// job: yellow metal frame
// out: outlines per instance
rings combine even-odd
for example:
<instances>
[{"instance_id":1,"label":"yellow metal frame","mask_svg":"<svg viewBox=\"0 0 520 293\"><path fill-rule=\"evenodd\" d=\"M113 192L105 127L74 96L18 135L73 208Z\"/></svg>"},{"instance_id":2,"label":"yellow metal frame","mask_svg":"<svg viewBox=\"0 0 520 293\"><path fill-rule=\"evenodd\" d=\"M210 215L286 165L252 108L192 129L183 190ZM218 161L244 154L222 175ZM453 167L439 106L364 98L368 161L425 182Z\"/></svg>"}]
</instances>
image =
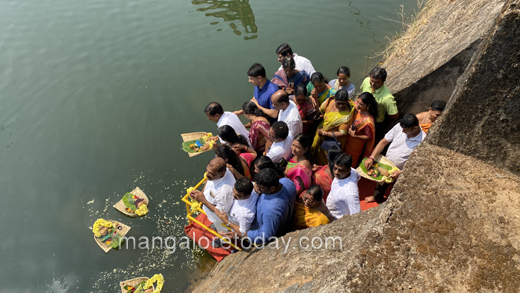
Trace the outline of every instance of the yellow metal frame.
<instances>
[{"instance_id":1,"label":"yellow metal frame","mask_svg":"<svg viewBox=\"0 0 520 293\"><path fill-rule=\"evenodd\" d=\"M229 241L217 232L195 219L192 215L197 212L206 214L202 208L202 204L192 199L189 195L191 188L187 190L186 195L182 199L183 202L186 203L187 215L190 225L194 222L196 223L208 231L233 247L238 250L242 250L241 249ZM206 182L207 178L205 173L204 177L192 190L198 189L202 184ZM222 224L226 228L230 231L232 230Z\"/></svg>"}]
</instances>

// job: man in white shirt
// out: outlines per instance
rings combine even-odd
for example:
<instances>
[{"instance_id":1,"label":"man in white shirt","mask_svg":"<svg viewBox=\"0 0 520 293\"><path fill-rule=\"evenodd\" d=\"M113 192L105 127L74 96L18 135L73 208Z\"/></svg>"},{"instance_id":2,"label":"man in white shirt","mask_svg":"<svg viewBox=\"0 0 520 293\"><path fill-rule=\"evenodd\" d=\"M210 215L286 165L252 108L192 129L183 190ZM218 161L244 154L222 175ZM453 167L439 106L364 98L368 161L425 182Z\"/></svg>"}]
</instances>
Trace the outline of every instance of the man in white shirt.
<instances>
[{"instance_id":1,"label":"man in white shirt","mask_svg":"<svg viewBox=\"0 0 520 293\"><path fill-rule=\"evenodd\" d=\"M334 179L331 185L331 190L327 198L326 206L334 217L338 219L344 216L352 215L361 212L359 197L358 181L360 180L360 175L355 169L351 168L352 162L351 156L347 154L341 154L335 158L333 171Z\"/></svg>"},{"instance_id":2,"label":"man in white shirt","mask_svg":"<svg viewBox=\"0 0 520 293\"><path fill-rule=\"evenodd\" d=\"M281 45L276 49L276 53L278 56L278 60L281 64L284 58L292 57L294 59L295 63L296 64L295 69L301 70L305 70L309 75L310 76L315 72L316 72L312 64L307 58L300 56L295 53L293 53L292 48L287 44L285 43ZM283 70L282 66L277 70Z\"/></svg>"},{"instance_id":3,"label":"man in white shirt","mask_svg":"<svg viewBox=\"0 0 520 293\"><path fill-rule=\"evenodd\" d=\"M203 209L206 213L208 220L214 224L214 228L219 232L228 230L220 224L223 223L215 213L216 209L221 210L227 213L229 212L233 203L233 187L236 181L234 176L227 168L225 160L219 157L216 157L209 162L206 170L207 182L202 192L197 190L191 192L190 196L204 205Z\"/></svg>"},{"instance_id":4,"label":"man in white shirt","mask_svg":"<svg viewBox=\"0 0 520 293\"><path fill-rule=\"evenodd\" d=\"M257 107L269 116L273 118L277 118L277 121L282 121L286 123L289 129L290 133L293 138L299 134L303 131L303 126L300 114L297 106L294 102L290 100L288 94L283 90L279 90L273 94L271 98L274 109L267 109L263 107L257 103Z\"/></svg>"},{"instance_id":5,"label":"man in white shirt","mask_svg":"<svg viewBox=\"0 0 520 293\"><path fill-rule=\"evenodd\" d=\"M364 163L367 170L372 166L375 157L380 154L385 147L390 144L386 153L386 158L396 165L400 170L392 172L391 177L395 180L399 176L413 150L426 136L426 135L419 125L419 122L416 116L412 114L405 114L400 122L393 127L377 145L374 149L370 157L366 159ZM385 184L376 191L375 197L366 197L366 202L381 201L388 186L388 184Z\"/></svg>"},{"instance_id":6,"label":"man in white shirt","mask_svg":"<svg viewBox=\"0 0 520 293\"><path fill-rule=\"evenodd\" d=\"M225 112L220 104L215 102L211 102L205 107L204 111L210 121L217 123L218 128L224 125L228 125L232 127L238 135L244 136L247 140L249 145L250 145L249 137L249 133L240 120L237 115L231 112ZM221 143L225 143L221 138L220 141Z\"/></svg>"},{"instance_id":7,"label":"man in white shirt","mask_svg":"<svg viewBox=\"0 0 520 293\"><path fill-rule=\"evenodd\" d=\"M234 200L231 209L227 215L224 211L216 211L216 214L225 225L237 233L238 237L243 237L250 229L255 217L256 211L256 205L258 198L258 194L253 189L253 183L247 177L243 177L235 182L233 193Z\"/></svg>"},{"instance_id":8,"label":"man in white shirt","mask_svg":"<svg viewBox=\"0 0 520 293\"><path fill-rule=\"evenodd\" d=\"M289 129L291 136L295 137L303 131L303 126L300 114L297 106L293 101L289 100L289 97L285 91L281 90L273 94L273 105L279 112L278 117L278 121L282 121L286 123Z\"/></svg>"},{"instance_id":9,"label":"man in white shirt","mask_svg":"<svg viewBox=\"0 0 520 293\"><path fill-rule=\"evenodd\" d=\"M293 138L290 134L289 129L286 123L282 121L278 121L273 124L269 132L271 142L273 142L269 149L267 150L265 155L271 159L275 163L279 163L282 159L289 160L292 155L291 149Z\"/></svg>"}]
</instances>

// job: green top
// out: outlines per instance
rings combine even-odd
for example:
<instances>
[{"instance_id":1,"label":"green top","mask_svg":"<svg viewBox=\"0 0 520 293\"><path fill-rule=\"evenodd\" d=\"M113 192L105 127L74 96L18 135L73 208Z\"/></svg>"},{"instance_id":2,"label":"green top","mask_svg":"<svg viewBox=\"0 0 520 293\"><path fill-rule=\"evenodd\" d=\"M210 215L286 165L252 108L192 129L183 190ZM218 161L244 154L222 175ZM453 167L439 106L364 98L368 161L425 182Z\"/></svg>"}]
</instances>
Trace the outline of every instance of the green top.
<instances>
[{"instance_id":1,"label":"green top","mask_svg":"<svg viewBox=\"0 0 520 293\"><path fill-rule=\"evenodd\" d=\"M395 100L393 96L385 84L375 91L372 91L370 84L370 77L366 77L360 88L362 92L368 92L372 94L375 98L378 104L378 116L376 120L377 123L384 121L385 117L385 113L388 113L388 115L394 115L398 113L398 111Z\"/></svg>"}]
</instances>

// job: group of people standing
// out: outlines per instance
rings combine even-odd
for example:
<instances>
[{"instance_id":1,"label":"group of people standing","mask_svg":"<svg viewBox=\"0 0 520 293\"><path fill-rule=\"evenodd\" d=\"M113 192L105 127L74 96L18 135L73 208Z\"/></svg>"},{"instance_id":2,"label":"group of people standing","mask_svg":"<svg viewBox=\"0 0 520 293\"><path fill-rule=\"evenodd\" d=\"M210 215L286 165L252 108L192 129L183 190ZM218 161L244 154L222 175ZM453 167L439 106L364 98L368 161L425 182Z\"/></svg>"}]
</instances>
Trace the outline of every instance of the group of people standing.
<instances>
[{"instance_id":1,"label":"group of people standing","mask_svg":"<svg viewBox=\"0 0 520 293\"><path fill-rule=\"evenodd\" d=\"M357 95L355 85L350 82L350 69L345 66L339 67L333 80L327 80L322 73L316 71L309 60L294 53L288 44L282 44L276 50L281 66L271 79L267 79L265 67L258 63L252 64L247 73L250 82L254 87L253 98L245 102L240 110L232 112L226 111L216 102L209 103L204 110L206 116L218 126L217 134L220 142L215 151L216 157L210 161L206 168L208 181L203 191L194 191L189 195L202 203L213 228L229 238L247 238L256 243L267 242L292 230L318 226L361 211L358 184L361 177L355 169L363 159L367 170L373 164L374 158L388 148L385 156L401 170L413 150L425 137L431 125L441 114L447 104L441 100L434 101L428 111L416 115L404 113L400 122L396 123L400 116L395 100L385 83L387 75L385 68L375 67L362 83ZM381 185L373 195L365 197L366 202L383 202L387 185ZM238 119L242 114L249 122L245 125ZM401 171L396 171L390 175L396 179Z\"/></svg>"}]
</instances>

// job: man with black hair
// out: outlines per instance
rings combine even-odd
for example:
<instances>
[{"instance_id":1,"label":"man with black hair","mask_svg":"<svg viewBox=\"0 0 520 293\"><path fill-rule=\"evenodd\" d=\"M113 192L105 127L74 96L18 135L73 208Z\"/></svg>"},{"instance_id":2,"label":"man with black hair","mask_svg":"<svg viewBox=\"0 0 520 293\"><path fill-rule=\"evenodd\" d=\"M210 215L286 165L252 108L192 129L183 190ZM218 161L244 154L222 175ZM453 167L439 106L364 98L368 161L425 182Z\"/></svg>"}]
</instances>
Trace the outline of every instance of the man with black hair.
<instances>
[{"instance_id":1,"label":"man with black hair","mask_svg":"<svg viewBox=\"0 0 520 293\"><path fill-rule=\"evenodd\" d=\"M276 49L276 53L278 57L278 61L281 63L286 58L292 57L294 60L296 65L294 69L303 70L309 74L309 76L313 74L315 70L312 64L307 58L300 56L292 51L292 49L288 44L284 43L283 43ZM278 70L283 70L283 69L282 65Z\"/></svg>"},{"instance_id":2,"label":"man with black hair","mask_svg":"<svg viewBox=\"0 0 520 293\"><path fill-rule=\"evenodd\" d=\"M289 129L286 123L282 121L276 121L271 127L269 133L272 144L266 152L266 156L270 158L274 163L279 163L282 159L289 160L292 155L291 151L291 147L293 139L289 131Z\"/></svg>"},{"instance_id":3,"label":"man with black hair","mask_svg":"<svg viewBox=\"0 0 520 293\"><path fill-rule=\"evenodd\" d=\"M335 158L333 170L334 179L331 185L331 190L327 199L326 205L332 215L337 219L341 218L341 217L355 214L361 211L359 199L359 193L358 182L360 179L359 173L351 167L352 163L352 157L348 154L341 154Z\"/></svg>"},{"instance_id":4,"label":"man with black hair","mask_svg":"<svg viewBox=\"0 0 520 293\"><path fill-rule=\"evenodd\" d=\"M249 82L254 85L254 93L252 101L255 101L265 109L274 109L272 102L271 97L275 92L279 90L278 86L270 81L266 76L266 70L262 65L258 63L254 63L249 69L247 73ZM243 110L239 110L234 112L235 114L239 116L243 114Z\"/></svg>"},{"instance_id":5,"label":"man with black hair","mask_svg":"<svg viewBox=\"0 0 520 293\"><path fill-rule=\"evenodd\" d=\"M233 203L233 187L235 183L235 178L231 172L227 168L225 160L219 157L216 157L209 162L206 169L207 182L202 192L197 190L191 191L190 196L204 205L203 209L206 213L208 220L214 224L214 228L218 231L226 231L227 229L221 225L222 222L216 214L216 210L220 210L228 213L230 210Z\"/></svg>"},{"instance_id":6,"label":"man with black hair","mask_svg":"<svg viewBox=\"0 0 520 293\"><path fill-rule=\"evenodd\" d=\"M235 183L233 191L233 195L234 199L233 204L228 214L224 211L217 210L215 213L226 226L236 232L239 237L241 237L250 230L252 223L254 220L256 212L256 205L258 198L258 194L253 189L254 187L252 182L247 177L243 177L238 180Z\"/></svg>"},{"instance_id":7,"label":"man with black hair","mask_svg":"<svg viewBox=\"0 0 520 293\"><path fill-rule=\"evenodd\" d=\"M399 115L395 100L388 87L384 84L387 77L387 73L385 69L380 67L374 67L369 74L369 76L363 82L360 88L361 92L370 92L374 97L378 105L378 117L374 117L376 124L376 144L383 136L383 134L387 132L388 128L392 126L395 120L399 118ZM385 118L386 114L389 121L385 122Z\"/></svg>"},{"instance_id":8,"label":"man with black hair","mask_svg":"<svg viewBox=\"0 0 520 293\"><path fill-rule=\"evenodd\" d=\"M416 116L422 129L425 133L428 133L428 131L436 120L436 119L440 117L446 106L446 102L442 100L434 100L428 110L429 111L418 113L420 114L416 114Z\"/></svg>"},{"instance_id":9,"label":"man with black hair","mask_svg":"<svg viewBox=\"0 0 520 293\"><path fill-rule=\"evenodd\" d=\"M216 102L211 102L205 107L204 111L210 121L217 123L218 129L222 126L227 125L234 129L237 135L239 134L246 138L250 146L249 133L240 120L236 114L227 111L225 112L220 104ZM221 138L220 141L221 143L225 143Z\"/></svg>"},{"instance_id":10,"label":"man with black hair","mask_svg":"<svg viewBox=\"0 0 520 293\"><path fill-rule=\"evenodd\" d=\"M294 213L294 207L296 196L296 189L294 184L290 179L286 178L279 179L278 174L272 169L262 169L255 177L256 188L262 195L258 198L256 209L256 216L251 230L246 233L242 233L242 236L249 239L249 241L258 244L268 243L274 237L278 237L282 236L291 230ZM221 233L226 237L233 238L240 236L236 232Z\"/></svg>"},{"instance_id":11,"label":"man with black hair","mask_svg":"<svg viewBox=\"0 0 520 293\"><path fill-rule=\"evenodd\" d=\"M271 98L274 109L268 109L264 108L256 102L258 108L271 117L274 118L278 117L278 121L282 121L286 123L289 129L290 133L293 138L298 134L302 133L303 127L301 117L299 112L298 107L294 102L289 99L289 95L283 90L279 90L273 94Z\"/></svg>"},{"instance_id":12,"label":"man with black hair","mask_svg":"<svg viewBox=\"0 0 520 293\"><path fill-rule=\"evenodd\" d=\"M374 161L374 158L381 153L389 143L389 146L385 156L400 170L392 172L391 177L395 180L400 174L414 148L424 139L426 135L419 125L419 121L415 115L407 113L403 117L401 121L393 127L377 145L374 149L371 154L364 162L366 170L370 169ZM381 201L388 184L384 185L376 191L375 197L366 197L366 202Z\"/></svg>"}]
</instances>

